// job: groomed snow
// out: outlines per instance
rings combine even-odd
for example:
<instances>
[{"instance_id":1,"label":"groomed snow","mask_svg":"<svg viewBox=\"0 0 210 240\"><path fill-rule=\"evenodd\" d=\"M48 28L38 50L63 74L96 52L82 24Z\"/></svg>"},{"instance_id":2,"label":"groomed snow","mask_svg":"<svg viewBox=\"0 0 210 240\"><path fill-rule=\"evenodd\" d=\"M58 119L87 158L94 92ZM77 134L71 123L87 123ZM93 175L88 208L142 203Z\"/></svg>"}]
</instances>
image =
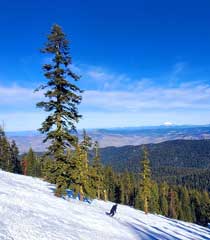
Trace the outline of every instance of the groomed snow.
<instances>
[{"instance_id":1,"label":"groomed snow","mask_svg":"<svg viewBox=\"0 0 210 240\"><path fill-rule=\"evenodd\" d=\"M197 225L175 220L168 219L162 216L150 214L146 215L142 212L127 206L118 205L117 215L112 218L106 215L105 212L110 210L113 203L94 200L91 204L80 202L76 200L67 201L53 196L53 186L48 183L35 178L12 174L0 170L0 240L81 240L117 240L156 239L160 240L169 239L191 239L195 240L202 239L210 239L210 230L206 228Z\"/></svg>"}]
</instances>

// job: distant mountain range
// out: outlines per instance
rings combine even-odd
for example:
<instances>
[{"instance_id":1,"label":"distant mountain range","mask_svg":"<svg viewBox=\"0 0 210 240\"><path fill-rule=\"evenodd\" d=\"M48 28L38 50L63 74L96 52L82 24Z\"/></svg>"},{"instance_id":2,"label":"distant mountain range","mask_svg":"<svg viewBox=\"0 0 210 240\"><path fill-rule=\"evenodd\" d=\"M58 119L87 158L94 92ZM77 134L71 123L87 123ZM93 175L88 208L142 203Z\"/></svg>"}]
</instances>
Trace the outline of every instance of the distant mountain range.
<instances>
[{"instance_id":1,"label":"distant mountain range","mask_svg":"<svg viewBox=\"0 0 210 240\"><path fill-rule=\"evenodd\" d=\"M162 125L164 126L132 127L120 128L98 129L88 129L87 132L93 139L98 141L101 147L115 146L116 147L128 145L137 145L151 143L158 143L171 140L183 139L186 140L193 140L210 139L210 125L200 126L190 126L186 125L182 126L170 125ZM46 150L47 144L42 143L44 136L36 131L24 131L20 132L8 132L6 133L9 139L14 139L18 146L21 153L25 152L31 147L37 152L42 152ZM79 136L81 136L82 131L80 129L78 132Z\"/></svg>"}]
</instances>

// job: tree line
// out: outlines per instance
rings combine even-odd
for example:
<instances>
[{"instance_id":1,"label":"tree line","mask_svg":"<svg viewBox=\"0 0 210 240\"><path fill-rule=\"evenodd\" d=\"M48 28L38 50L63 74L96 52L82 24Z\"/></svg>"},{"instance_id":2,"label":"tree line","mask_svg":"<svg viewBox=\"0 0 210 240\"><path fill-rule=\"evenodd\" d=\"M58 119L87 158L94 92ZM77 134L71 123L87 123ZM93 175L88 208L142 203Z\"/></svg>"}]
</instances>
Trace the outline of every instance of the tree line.
<instances>
[{"instance_id":1,"label":"tree line","mask_svg":"<svg viewBox=\"0 0 210 240\"><path fill-rule=\"evenodd\" d=\"M210 144L210 140L174 140L155 144L146 144L150 158L153 178L158 182L166 181L173 185L184 185L189 188L194 188L210 192L210 170L209 166ZM121 172L127 170L131 172L136 172L140 171L140 166L138 163L138 159L142 156L143 152L141 146L125 146L121 147L108 147L100 149L101 160L104 165L111 165L114 170Z\"/></svg>"},{"instance_id":2,"label":"tree line","mask_svg":"<svg viewBox=\"0 0 210 240\"><path fill-rule=\"evenodd\" d=\"M18 158L19 151L16 145L15 141L9 142L5 134L3 127L0 126L0 168L6 171L17 173L21 173L21 167L20 162Z\"/></svg>"},{"instance_id":3,"label":"tree line","mask_svg":"<svg viewBox=\"0 0 210 240\"><path fill-rule=\"evenodd\" d=\"M205 226L210 220L210 198L208 192L190 188L180 185L173 185L169 184L165 181L159 183L153 179L147 150L145 148L143 158L138 161L142 170L138 173L131 172L127 171L123 172L115 172L111 166L102 166L99 151L99 146L97 142L92 142L84 130L82 141L78 142L77 150L73 153L67 152L68 157L67 161L72 162L67 170L68 179L63 178L61 181L65 180L65 182L62 194L66 194L67 187L75 192L75 197L79 194L81 201L84 196L94 198L111 201L122 204L128 205L146 212L163 215L168 217L195 223L200 224ZM27 153L22 155L20 159L18 156L18 150L14 141L11 144L7 139L3 130L1 128L0 147L1 151L0 160L0 165L2 169L10 172L23 174L29 176L38 177L55 184L58 177L54 175L56 165L54 159L48 156L38 156L31 148ZM95 154L91 159L88 153L89 148L93 148ZM78 159L82 160L81 164ZM14 156L14 148L16 154Z\"/></svg>"}]
</instances>

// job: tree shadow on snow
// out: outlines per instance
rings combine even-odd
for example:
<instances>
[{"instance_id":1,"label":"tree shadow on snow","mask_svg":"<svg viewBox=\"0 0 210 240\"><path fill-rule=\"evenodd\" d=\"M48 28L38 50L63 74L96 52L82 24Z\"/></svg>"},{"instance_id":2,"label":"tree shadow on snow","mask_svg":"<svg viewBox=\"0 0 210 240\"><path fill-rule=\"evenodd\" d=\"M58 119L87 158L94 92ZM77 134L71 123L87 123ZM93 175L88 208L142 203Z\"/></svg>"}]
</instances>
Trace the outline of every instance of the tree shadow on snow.
<instances>
[{"instance_id":1,"label":"tree shadow on snow","mask_svg":"<svg viewBox=\"0 0 210 240\"><path fill-rule=\"evenodd\" d=\"M140 239L149 240L177 240L182 239L177 237L176 237L171 234L166 232L160 228L159 228L155 226L154 227L146 224L142 221L138 219L135 219L137 223L126 223L125 225L134 231L140 238ZM184 236L183 234L182 237ZM181 235L180 233L179 235Z\"/></svg>"},{"instance_id":2,"label":"tree shadow on snow","mask_svg":"<svg viewBox=\"0 0 210 240\"><path fill-rule=\"evenodd\" d=\"M175 219L171 219L163 216L158 216L162 218L163 218L168 221L168 224L174 227L176 227L186 231L187 232L197 236L201 238L206 240L210 240L210 231L209 229L201 226L199 226L199 229L193 226L189 226L185 225L185 223ZM209 237L208 237L202 234L206 234L209 235Z\"/></svg>"}]
</instances>

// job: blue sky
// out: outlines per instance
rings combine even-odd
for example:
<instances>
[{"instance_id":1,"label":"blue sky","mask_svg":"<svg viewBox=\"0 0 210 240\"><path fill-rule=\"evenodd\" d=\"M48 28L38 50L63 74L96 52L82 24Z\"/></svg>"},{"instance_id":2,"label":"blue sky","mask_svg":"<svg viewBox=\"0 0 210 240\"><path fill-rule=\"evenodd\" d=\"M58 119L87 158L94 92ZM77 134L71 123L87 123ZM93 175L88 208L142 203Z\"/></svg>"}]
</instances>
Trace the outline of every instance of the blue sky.
<instances>
[{"instance_id":1,"label":"blue sky","mask_svg":"<svg viewBox=\"0 0 210 240\"><path fill-rule=\"evenodd\" d=\"M197 1L193 0L159 1L154 0L140 1L122 1L114 0L110 1L82 0L74 1L66 0L38 1L0 1L0 21L1 27L0 50L0 121L4 121L7 131L37 129L45 116L44 111L36 109L35 103L42 98L42 93L34 94L32 90L45 81L42 75L41 65L48 61L48 57L39 52L46 41L46 37L53 23L61 25L71 42L71 52L74 71L82 75L79 86L85 90L80 108L83 117L78 126L79 128L114 127L152 125L159 125L165 122L171 122L175 124L206 124L210 123L210 1L206 0Z\"/></svg>"}]
</instances>

